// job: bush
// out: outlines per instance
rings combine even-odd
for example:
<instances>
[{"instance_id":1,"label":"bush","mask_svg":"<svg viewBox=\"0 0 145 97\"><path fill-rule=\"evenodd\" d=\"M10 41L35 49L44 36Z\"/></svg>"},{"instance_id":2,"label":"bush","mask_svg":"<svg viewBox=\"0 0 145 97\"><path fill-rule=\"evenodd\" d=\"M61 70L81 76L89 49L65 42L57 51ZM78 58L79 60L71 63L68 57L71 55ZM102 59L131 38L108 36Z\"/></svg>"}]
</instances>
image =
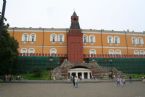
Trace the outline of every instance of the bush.
<instances>
[{"instance_id":1,"label":"bush","mask_svg":"<svg viewBox=\"0 0 145 97\"><path fill-rule=\"evenodd\" d=\"M41 77L42 76L42 72L40 68L34 68L33 72L33 76L36 77Z\"/></svg>"}]
</instances>

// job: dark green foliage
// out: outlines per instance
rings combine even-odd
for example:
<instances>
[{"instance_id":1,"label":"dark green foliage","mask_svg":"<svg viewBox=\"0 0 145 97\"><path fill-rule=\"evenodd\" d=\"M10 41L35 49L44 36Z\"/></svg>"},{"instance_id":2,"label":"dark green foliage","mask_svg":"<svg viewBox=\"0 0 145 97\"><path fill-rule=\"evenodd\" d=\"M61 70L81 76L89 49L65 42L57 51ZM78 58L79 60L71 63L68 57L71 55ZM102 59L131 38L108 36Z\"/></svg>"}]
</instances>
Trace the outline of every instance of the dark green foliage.
<instances>
[{"instance_id":1,"label":"dark green foliage","mask_svg":"<svg viewBox=\"0 0 145 97\"><path fill-rule=\"evenodd\" d=\"M42 75L42 70L39 68L34 68L33 72L33 76L36 77L41 77Z\"/></svg>"},{"instance_id":2,"label":"dark green foliage","mask_svg":"<svg viewBox=\"0 0 145 97\"><path fill-rule=\"evenodd\" d=\"M49 71L60 65L61 58L59 57L55 57L41 56L19 56L18 59L17 64L19 64L19 70L18 68L19 72L23 73L30 72L31 72L36 68L38 68L42 70L48 70Z\"/></svg>"},{"instance_id":3,"label":"dark green foliage","mask_svg":"<svg viewBox=\"0 0 145 97\"><path fill-rule=\"evenodd\" d=\"M125 73L134 74L138 74L136 73L141 74L145 74L145 58L93 58L95 59L91 58L90 59L86 59L87 62L92 61L92 60L97 62L100 66L103 66L108 68L112 68L114 67L121 71Z\"/></svg>"},{"instance_id":4,"label":"dark green foliage","mask_svg":"<svg viewBox=\"0 0 145 97\"><path fill-rule=\"evenodd\" d=\"M9 74L17 73L16 72L16 66L17 68L16 63L18 53L17 48L18 50L18 43L14 38L10 36L7 30L8 28L8 26L3 26L2 28L1 26L0 33L0 75Z\"/></svg>"}]
</instances>

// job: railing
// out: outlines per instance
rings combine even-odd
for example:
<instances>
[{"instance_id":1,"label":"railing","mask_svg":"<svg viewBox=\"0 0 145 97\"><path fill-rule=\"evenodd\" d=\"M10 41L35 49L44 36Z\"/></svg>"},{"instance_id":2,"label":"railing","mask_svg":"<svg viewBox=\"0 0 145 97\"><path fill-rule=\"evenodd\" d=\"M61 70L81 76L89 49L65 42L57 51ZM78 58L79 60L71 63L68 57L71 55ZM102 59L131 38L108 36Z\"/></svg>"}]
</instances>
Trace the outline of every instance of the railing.
<instances>
[{"instance_id":1,"label":"railing","mask_svg":"<svg viewBox=\"0 0 145 97\"><path fill-rule=\"evenodd\" d=\"M92 55L88 54L84 54L83 57L86 58L145 58L145 55L117 55L103 54L90 54Z\"/></svg>"},{"instance_id":2,"label":"railing","mask_svg":"<svg viewBox=\"0 0 145 97\"><path fill-rule=\"evenodd\" d=\"M66 57L68 55L64 54L48 54L36 53L19 53L19 56L51 56L55 57L53 56L58 57Z\"/></svg>"},{"instance_id":3,"label":"railing","mask_svg":"<svg viewBox=\"0 0 145 97\"><path fill-rule=\"evenodd\" d=\"M145 58L145 55L117 55L103 54L85 54L84 53L83 58ZM32 54L28 53L19 53L19 56L51 56L55 57L53 56L58 57L67 57L67 54L49 54L35 53L30 53Z\"/></svg>"}]
</instances>

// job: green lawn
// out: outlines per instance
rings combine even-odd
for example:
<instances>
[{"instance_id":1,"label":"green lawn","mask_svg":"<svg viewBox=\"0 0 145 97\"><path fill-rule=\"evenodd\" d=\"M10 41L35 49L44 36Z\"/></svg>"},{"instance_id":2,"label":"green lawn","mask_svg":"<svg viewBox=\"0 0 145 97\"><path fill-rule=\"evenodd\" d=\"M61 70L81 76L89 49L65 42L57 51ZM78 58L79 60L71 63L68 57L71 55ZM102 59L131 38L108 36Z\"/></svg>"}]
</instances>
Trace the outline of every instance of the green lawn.
<instances>
[{"instance_id":1,"label":"green lawn","mask_svg":"<svg viewBox=\"0 0 145 97\"><path fill-rule=\"evenodd\" d=\"M46 70L44 71L39 72L39 74L33 72L31 73L22 74L23 79L30 80L51 80L50 72Z\"/></svg>"}]
</instances>

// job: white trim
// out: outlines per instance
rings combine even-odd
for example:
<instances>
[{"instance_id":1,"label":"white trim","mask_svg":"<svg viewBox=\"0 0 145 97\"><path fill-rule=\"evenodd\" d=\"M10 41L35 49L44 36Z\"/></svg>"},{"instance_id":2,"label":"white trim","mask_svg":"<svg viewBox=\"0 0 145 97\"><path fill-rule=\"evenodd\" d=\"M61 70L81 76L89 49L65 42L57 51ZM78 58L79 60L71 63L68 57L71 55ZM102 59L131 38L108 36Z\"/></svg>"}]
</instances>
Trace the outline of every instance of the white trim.
<instances>
[{"instance_id":1,"label":"white trim","mask_svg":"<svg viewBox=\"0 0 145 97\"><path fill-rule=\"evenodd\" d=\"M9 28L8 31L10 32L14 32L12 31L17 32L65 32L63 33L69 32L69 29L63 28Z\"/></svg>"},{"instance_id":2,"label":"white trim","mask_svg":"<svg viewBox=\"0 0 145 97\"><path fill-rule=\"evenodd\" d=\"M55 54L57 54L57 49L55 48L51 48L49 51L50 55Z\"/></svg>"},{"instance_id":3,"label":"white trim","mask_svg":"<svg viewBox=\"0 0 145 97\"><path fill-rule=\"evenodd\" d=\"M123 49L127 49L127 47L118 47L112 46L114 47L107 46L103 46L103 48L114 48ZM83 48L102 48L102 46L83 46ZM139 48L135 47L137 48L133 47L128 47L128 49L145 49L145 48Z\"/></svg>"},{"instance_id":4,"label":"white trim","mask_svg":"<svg viewBox=\"0 0 145 97\"><path fill-rule=\"evenodd\" d=\"M23 28L11 27L7 30L10 32L14 32L12 31L17 32L15 31L20 32L44 32L42 31L47 32L59 32L68 33L69 32L69 28L30 28L32 27L28 28ZM145 36L145 34L142 32L128 32L126 31L127 32L123 31L107 30L103 30L89 29L81 29L82 31L82 33L92 33L96 34L100 33L105 34L111 34L115 35L113 34L125 35L123 34L130 35L138 35Z\"/></svg>"},{"instance_id":5,"label":"white trim","mask_svg":"<svg viewBox=\"0 0 145 97\"><path fill-rule=\"evenodd\" d=\"M96 50L94 49L90 49L89 52L89 54L96 54Z\"/></svg>"}]
</instances>

